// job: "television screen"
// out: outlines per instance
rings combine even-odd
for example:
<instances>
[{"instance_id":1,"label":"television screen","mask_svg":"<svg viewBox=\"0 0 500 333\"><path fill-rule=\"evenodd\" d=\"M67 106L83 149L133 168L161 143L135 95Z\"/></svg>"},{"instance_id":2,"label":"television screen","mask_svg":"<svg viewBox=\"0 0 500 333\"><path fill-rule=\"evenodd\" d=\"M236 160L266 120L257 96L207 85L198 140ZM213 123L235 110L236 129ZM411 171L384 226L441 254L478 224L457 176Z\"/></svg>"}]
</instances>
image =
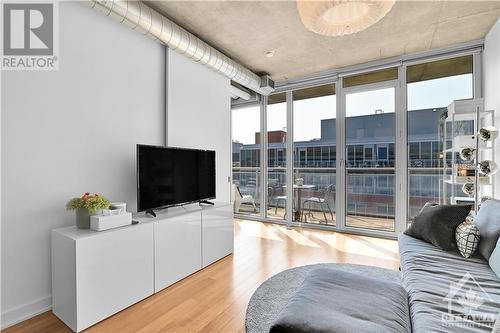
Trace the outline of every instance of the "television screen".
<instances>
[{"instance_id":1,"label":"television screen","mask_svg":"<svg viewBox=\"0 0 500 333\"><path fill-rule=\"evenodd\" d=\"M177 148L143 145L137 145L137 185L138 211L142 211L200 201L215 198L215 151Z\"/></svg>"}]
</instances>

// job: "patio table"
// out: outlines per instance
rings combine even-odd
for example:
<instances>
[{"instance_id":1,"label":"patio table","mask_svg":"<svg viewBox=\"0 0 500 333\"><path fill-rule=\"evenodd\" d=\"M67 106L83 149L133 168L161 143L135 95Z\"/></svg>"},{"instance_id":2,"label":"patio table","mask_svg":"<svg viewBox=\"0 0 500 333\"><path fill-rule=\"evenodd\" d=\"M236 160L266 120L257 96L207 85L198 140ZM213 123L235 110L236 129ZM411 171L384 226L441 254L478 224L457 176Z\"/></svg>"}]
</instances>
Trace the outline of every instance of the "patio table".
<instances>
[{"instance_id":1,"label":"patio table","mask_svg":"<svg viewBox=\"0 0 500 333\"><path fill-rule=\"evenodd\" d=\"M302 199L301 201L302 196L302 192L303 190L312 189L316 187L316 185L310 184L306 184L300 185L294 184L293 187L294 191L298 194L294 196L297 200L296 210L294 212L294 220L297 221L301 221L302 211ZM286 185L283 185L283 188L286 188Z\"/></svg>"}]
</instances>

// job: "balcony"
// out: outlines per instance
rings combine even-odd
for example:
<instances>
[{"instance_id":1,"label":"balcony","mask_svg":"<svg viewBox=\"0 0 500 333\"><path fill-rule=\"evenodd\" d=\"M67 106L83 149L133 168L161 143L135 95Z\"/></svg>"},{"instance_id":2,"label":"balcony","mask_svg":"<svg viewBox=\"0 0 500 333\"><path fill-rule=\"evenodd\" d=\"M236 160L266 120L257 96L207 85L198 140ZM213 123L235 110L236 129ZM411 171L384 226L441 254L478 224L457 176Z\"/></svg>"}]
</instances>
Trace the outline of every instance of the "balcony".
<instances>
[{"instance_id":1,"label":"balcony","mask_svg":"<svg viewBox=\"0 0 500 333\"><path fill-rule=\"evenodd\" d=\"M346 199L347 209L346 223L349 227L387 231L394 231L395 227L394 190L394 167L372 167L381 164L375 161L370 161L371 167L348 167ZM329 209L312 202L311 207L304 202L311 197L321 197L322 191L330 184L336 185L336 169L327 167L296 167L294 173L304 179L304 184L314 185L314 189L303 189L301 195L301 205L300 222L325 225L335 225L336 218L335 205L336 192L335 187L328 199ZM441 176L438 168L409 168L409 217L414 216L427 201L439 201L441 181ZM285 220L285 200L279 198L285 197L285 168L281 167L268 168L268 195L266 217L273 219ZM260 168L252 167L233 167L233 182L239 186L242 195L251 195L255 200L258 209L255 213L252 206L243 205L238 213L243 215L260 213ZM295 192L294 212L298 209L297 192Z\"/></svg>"}]
</instances>

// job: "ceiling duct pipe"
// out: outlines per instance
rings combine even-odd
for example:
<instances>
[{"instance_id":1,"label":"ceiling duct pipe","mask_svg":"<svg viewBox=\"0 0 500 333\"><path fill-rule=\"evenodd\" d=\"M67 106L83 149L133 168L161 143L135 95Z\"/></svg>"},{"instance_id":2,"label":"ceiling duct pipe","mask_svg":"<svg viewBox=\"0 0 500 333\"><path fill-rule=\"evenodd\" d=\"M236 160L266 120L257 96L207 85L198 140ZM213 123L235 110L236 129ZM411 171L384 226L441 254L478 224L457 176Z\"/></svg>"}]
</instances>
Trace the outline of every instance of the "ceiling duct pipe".
<instances>
[{"instance_id":1,"label":"ceiling duct pipe","mask_svg":"<svg viewBox=\"0 0 500 333\"><path fill-rule=\"evenodd\" d=\"M233 81L258 93L265 95L270 94L274 89L274 82L263 79L245 67L233 60L148 6L140 1L108 0L90 0L88 2L91 7L98 10L133 29L138 31L147 36L162 43L171 49L190 58L194 61L202 64L220 73Z\"/></svg>"}]
</instances>

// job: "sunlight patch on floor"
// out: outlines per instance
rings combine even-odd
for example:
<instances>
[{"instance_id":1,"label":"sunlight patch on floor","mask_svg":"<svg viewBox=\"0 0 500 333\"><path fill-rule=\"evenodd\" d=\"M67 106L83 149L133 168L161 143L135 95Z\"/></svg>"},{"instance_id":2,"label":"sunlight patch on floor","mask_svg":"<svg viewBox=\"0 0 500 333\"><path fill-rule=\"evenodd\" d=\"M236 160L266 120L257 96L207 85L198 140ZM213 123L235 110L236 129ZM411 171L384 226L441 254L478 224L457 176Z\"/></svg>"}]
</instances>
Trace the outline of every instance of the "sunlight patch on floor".
<instances>
[{"instance_id":1,"label":"sunlight patch on floor","mask_svg":"<svg viewBox=\"0 0 500 333\"><path fill-rule=\"evenodd\" d=\"M239 223L242 233L246 236L268 239L268 240L283 241L283 239L278 236L273 230L261 222L255 222L245 221L245 223Z\"/></svg>"},{"instance_id":2,"label":"sunlight patch on floor","mask_svg":"<svg viewBox=\"0 0 500 333\"><path fill-rule=\"evenodd\" d=\"M287 229L286 227L282 226L276 226L276 229L291 239L296 243L300 245L305 246L317 248L320 248L321 246L317 244L300 233L293 229Z\"/></svg>"},{"instance_id":3,"label":"sunlight patch on floor","mask_svg":"<svg viewBox=\"0 0 500 333\"><path fill-rule=\"evenodd\" d=\"M351 254L365 255L368 253L379 258L388 259L392 259L397 258L397 247L396 247L388 241L387 246L382 247L377 244L372 243L369 237L361 237L353 238L349 235L337 233L328 234L324 233L316 234L315 236L330 246L340 251Z\"/></svg>"}]
</instances>

